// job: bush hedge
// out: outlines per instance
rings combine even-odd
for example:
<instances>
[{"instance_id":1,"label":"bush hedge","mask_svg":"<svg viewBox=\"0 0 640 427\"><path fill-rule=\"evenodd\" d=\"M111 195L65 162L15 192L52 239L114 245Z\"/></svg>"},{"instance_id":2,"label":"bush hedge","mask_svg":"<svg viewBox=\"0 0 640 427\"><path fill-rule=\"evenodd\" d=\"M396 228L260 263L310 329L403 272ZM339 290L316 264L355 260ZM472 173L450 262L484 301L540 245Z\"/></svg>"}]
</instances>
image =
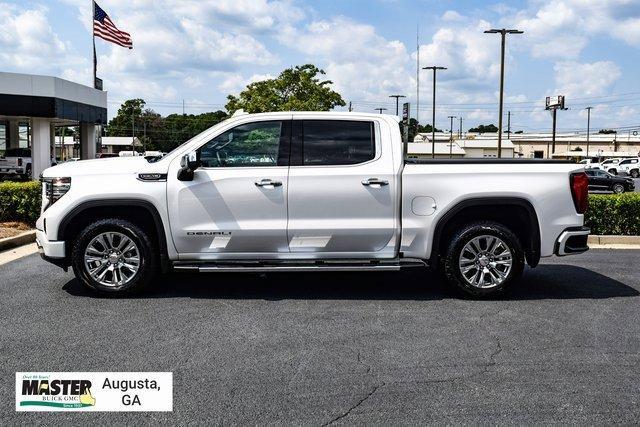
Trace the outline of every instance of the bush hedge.
<instances>
[{"instance_id":1,"label":"bush hedge","mask_svg":"<svg viewBox=\"0 0 640 427\"><path fill-rule=\"evenodd\" d=\"M22 221L30 224L34 224L40 214L41 204L41 184L37 181L31 181L27 182L0 182L0 221Z\"/></svg>"},{"instance_id":2,"label":"bush hedge","mask_svg":"<svg viewBox=\"0 0 640 427\"><path fill-rule=\"evenodd\" d=\"M589 207L585 216L585 225L591 228L591 234L598 235L640 235L640 193L625 193L617 195L612 195L606 194L589 196Z\"/></svg>"},{"instance_id":3,"label":"bush hedge","mask_svg":"<svg viewBox=\"0 0 640 427\"><path fill-rule=\"evenodd\" d=\"M591 228L592 235L640 235L640 193L625 193L617 195L589 195L589 208L585 216L585 225ZM33 225L40 214L41 196L41 187L39 181L29 182L0 182L0 221L23 221Z\"/></svg>"}]
</instances>

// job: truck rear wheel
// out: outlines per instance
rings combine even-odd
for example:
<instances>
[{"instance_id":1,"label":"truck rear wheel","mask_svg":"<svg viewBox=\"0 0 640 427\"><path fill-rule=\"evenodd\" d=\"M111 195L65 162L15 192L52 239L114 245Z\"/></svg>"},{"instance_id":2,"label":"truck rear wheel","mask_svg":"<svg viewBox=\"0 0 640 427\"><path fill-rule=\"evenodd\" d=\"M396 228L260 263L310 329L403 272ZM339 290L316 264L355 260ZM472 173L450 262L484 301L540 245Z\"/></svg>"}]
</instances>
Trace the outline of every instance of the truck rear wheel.
<instances>
[{"instance_id":1,"label":"truck rear wheel","mask_svg":"<svg viewBox=\"0 0 640 427\"><path fill-rule=\"evenodd\" d=\"M112 295L119 295L137 292L146 286L154 276L157 263L155 246L153 241L143 229L128 221L119 219L103 219L90 225L83 230L78 237L72 251L72 265L75 275L84 286L100 293Z\"/></svg>"},{"instance_id":2,"label":"truck rear wheel","mask_svg":"<svg viewBox=\"0 0 640 427\"><path fill-rule=\"evenodd\" d=\"M450 243L443 256L444 273L449 283L453 284L466 295L476 298L484 298L493 297L502 293L521 277L524 267L524 253L517 237L507 228L495 222L483 221L465 225L453 236Z\"/></svg>"}]
</instances>

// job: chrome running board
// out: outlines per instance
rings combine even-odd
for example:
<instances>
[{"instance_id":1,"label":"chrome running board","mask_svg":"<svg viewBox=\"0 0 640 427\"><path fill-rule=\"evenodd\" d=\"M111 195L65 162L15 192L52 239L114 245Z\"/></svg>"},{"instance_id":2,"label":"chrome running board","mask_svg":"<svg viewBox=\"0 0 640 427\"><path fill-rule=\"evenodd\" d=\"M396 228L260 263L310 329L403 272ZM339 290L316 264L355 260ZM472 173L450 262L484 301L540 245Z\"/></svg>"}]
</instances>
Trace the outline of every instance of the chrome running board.
<instances>
[{"instance_id":1,"label":"chrome running board","mask_svg":"<svg viewBox=\"0 0 640 427\"><path fill-rule=\"evenodd\" d=\"M416 259L406 259L396 260L356 261L351 260L347 261L336 260L328 261L300 262L301 261L283 261L271 263L244 262L240 261L236 262L210 262L190 263L180 262L174 263L173 267L175 271L196 272L240 272L251 273L274 272L315 272L319 271L336 272L363 271L398 271L404 268L415 267L426 267L426 263L422 260Z\"/></svg>"}]
</instances>

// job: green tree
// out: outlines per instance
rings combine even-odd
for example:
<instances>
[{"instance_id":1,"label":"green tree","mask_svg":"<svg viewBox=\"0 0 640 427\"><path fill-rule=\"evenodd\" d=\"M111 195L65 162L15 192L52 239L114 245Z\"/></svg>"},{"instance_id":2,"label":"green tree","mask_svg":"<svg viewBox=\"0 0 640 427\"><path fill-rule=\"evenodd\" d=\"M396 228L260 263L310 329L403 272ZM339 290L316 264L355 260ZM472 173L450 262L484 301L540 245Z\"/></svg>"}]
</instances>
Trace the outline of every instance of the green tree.
<instances>
[{"instance_id":1,"label":"green tree","mask_svg":"<svg viewBox=\"0 0 640 427\"><path fill-rule=\"evenodd\" d=\"M340 94L330 88L333 82L329 80L321 80L319 76L324 75L324 71L311 64L307 64L283 70L277 78L251 83L238 96L228 95L228 102L225 107L231 114L240 108L249 113L255 113L275 111L327 111L337 106L346 106L345 102Z\"/></svg>"},{"instance_id":2,"label":"green tree","mask_svg":"<svg viewBox=\"0 0 640 427\"><path fill-rule=\"evenodd\" d=\"M141 140L146 150L170 151L193 137L228 117L227 113L223 111L210 112L194 115L172 114L165 118L150 108L145 108L146 104L143 99L132 99L124 102L119 109L117 115L109 121L107 129L107 136L132 136L132 124L135 123L135 136Z\"/></svg>"},{"instance_id":3,"label":"green tree","mask_svg":"<svg viewBox=\"0 0 640 427\"><path fill-rule=\"evenodd\" d=\"M469 129L469 132L478 133L496 133L498 132L498 128L493 124L489 124L487 125L479 125L478 127L472 128Z\"/></svg>"},{"instance_id":4,"label":"green tree","mask_svg":"<svg viewBox=\"0 0 640 427\"><path fill-rule=\"evenodd\" d=\"M109 121L107 128L107 136L132 136L132 129L133 121L139 119L143 112L143 110L146 104L144 100L139 98L126 100L120 107L116 116Z\"/></svg>"},{"instance_id":5,"label":"green tree","mask_svg":"<svg viewBox=\"0 0 640 427\"><path fill-rule=\"evenodd\" d=\"M616 130L610 129L602 129L598 131L598 134L616 134L617 132Z\"/></svg>"},{"instance_id":6,"label":"green tree","mask_svg":"<svg viewBox=\"0 0 640 427\"><path fill-rule=\"evenodd\" d=\"M410 118L409 123L409 128L408 133L409 141L412 142L417 134L418 133L426 133L431 134L432 130L432 124L420 125L415 118ZM404 124L400 121L400 130L404 138ZM442 132L436 126L435 132Z\"/></svg>"}]
</instances>

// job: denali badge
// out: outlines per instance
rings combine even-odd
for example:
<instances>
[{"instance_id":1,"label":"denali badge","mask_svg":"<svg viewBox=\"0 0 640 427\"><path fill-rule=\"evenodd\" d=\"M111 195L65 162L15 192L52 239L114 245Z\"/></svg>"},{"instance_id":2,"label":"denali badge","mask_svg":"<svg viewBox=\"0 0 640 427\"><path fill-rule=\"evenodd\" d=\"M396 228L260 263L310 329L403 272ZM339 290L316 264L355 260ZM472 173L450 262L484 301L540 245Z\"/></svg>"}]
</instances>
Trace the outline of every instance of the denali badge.
<instances>
[{"instance_id":1,"label":"denali badge","mask_svg":"<svg viewBox=\"0 0 640 427\"><path fill-rule=\"evenodd\" d=\"M232 232L216 231L188 231L186 236L195 236L193 235L202 236L231 236Z\"/></svg>"}]
</instances>

